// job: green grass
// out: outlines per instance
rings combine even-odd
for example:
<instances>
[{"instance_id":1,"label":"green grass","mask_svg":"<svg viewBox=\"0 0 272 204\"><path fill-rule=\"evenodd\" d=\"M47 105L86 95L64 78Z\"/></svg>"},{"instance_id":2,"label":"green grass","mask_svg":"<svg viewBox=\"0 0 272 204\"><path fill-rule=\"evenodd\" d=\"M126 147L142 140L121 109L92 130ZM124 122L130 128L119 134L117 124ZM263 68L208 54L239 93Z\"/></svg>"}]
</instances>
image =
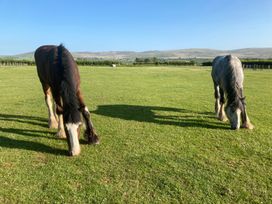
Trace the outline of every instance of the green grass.
<instances>
[{"instance_id":1,"label":"green grass","mask_svg":"<svg viewBox=\"0 0 272 204\"><path fill-rule=\"evenodd\" d=\"M93 122L101 138L101 144L97 146L87 145L81 140L82 153L77 157L67 157L67 141L54 138L55 131L47 128L47 112L40 84L34 67L11 67L0 69L0 188L0 203L170 203L271 203L272 191L272 152L271 100L272 90L272 70L261 71L245 70L245 94L247 98L248 115L256 128L252 131L243 129L236 131L230 130L230 125L216 120L213 112L214 108L213 87L209 69L196 67L169 68L165 67L147 68L106 68L80 67L82 87L86 103L91 111Z\"/></svg>"}]
</instances>

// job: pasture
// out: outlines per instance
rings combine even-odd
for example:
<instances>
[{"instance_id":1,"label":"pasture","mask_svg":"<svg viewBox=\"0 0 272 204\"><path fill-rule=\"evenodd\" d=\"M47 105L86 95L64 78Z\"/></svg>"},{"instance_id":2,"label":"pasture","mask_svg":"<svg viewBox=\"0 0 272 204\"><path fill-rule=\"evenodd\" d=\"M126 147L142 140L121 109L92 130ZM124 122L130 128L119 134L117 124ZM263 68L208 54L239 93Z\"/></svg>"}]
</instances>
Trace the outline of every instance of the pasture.
<instances>
[{"instance_id":1,"label":"pasture","mask_svg":"<svg viewBox=\"0 0 272 204\"><path fill-rule=\"evenodd\" d=\"M253 131L244 129L237 131L230 130L230 124L218 121L214 116L214 105L213 86L210 74L211 68L191 67L108 68L94 67L80 67L81 85L85 101L92 115L92 120L102 143L96 146L86 144L81 136L81 154L76 157L67 157L67 141L54 138L55 131L47 129L47 111L40 83L37 76L35 67L0 67L0 184L0 203L171 203L271 203L272 187L272 128L271 124L272 102L272 70L246 70L244 83L248 115L255 127Z\"/></svg>"}]
</instances>

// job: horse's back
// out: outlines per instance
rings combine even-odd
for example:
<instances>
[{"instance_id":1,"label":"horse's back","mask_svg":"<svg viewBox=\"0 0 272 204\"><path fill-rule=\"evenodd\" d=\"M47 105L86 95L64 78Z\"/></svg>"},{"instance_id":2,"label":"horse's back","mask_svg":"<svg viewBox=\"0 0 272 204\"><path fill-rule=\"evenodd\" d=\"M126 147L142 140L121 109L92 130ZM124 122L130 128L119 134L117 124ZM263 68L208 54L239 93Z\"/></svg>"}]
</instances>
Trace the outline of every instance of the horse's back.
<instances>
[{"instance_id":1,"label":"horse's back","mask_svg":"<svg viewBox=\"0 0 272 204\"><path fill-rule=\"evenodd\" d=\"M37 66L40 66L45 64L49 58L51 53L56 49L57 49L57 46L51 45L45 45L43 46L39 46L41 47L37 48L34 54L34 56Z\"/></svg>"},{"instance_id":2,"label":"horse's back","mask_svg":"<svg viewBox=\"0 0 272 204\"><path fill-rule=\"evenodd\" d=\"M52 70L53 65L54 67L54 59L57 48L57 46L49 45L45 45L40 47L35 51L34 56L36 64L37 70L38 75L41 82L41 83L46 84L50 84L50 73Z\"/></svg>"},{"instance_id":3,"label":"horse's back","mask_svg":"<svg viewBox=\"0 0 272 204\"><path fill-rule=\"evenodd\" d=\"M243 70L242 64L240 60L235 56L231 55L230 64L231 69L232 67L232 72L236 82L238 84L239 88L242 88L243 86L244 75Z\"/></svg>"},{"instance_id":4,"label":"horse's back","mask_svg":"<svg viewBox=\"0 0 272 204\"><path fill-rule=\"evenodd\" d=\"M227 55L225 56L218 56L213 60L212 65L212 73L211 73L214 83L220 85L220 84L223 85L228 81L233 80L241 87L242 87L243 79L243 70L241 62L236 56L231 55Z\"/></svg>"}]
</instances>

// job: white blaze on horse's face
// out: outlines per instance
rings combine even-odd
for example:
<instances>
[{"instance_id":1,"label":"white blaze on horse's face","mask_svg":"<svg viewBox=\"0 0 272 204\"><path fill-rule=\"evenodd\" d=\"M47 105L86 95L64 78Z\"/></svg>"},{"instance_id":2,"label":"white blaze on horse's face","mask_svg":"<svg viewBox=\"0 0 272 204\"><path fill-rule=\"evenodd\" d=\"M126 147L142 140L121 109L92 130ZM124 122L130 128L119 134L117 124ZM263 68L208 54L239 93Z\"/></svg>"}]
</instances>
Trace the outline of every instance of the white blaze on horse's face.
<instances>
[{"instance_id":1,"label":"white blaze on horse's face","mask_svg":"<svg viewBox=\"0 0 272 204\"><path fill-rule=\"evenodd\" d=\"M239 108L235 109L237 110L233 112L229 106L226 110L227 115L229 119L231 126L232 129L239 129L240 127L240 126L241 110Z\"/></svg>"},{"instance_id":2,"label":"white blaze on horse's face","mask_svg":"<svg viewBox=\"0 0 272 204\"><path fill-rule=\"evenodd\" d=\"M67 123L66 126L67 130L69 135L68 135L71 147L69 148L71 148L69 153L71 154L71 156L79 155L80 153L80 146L78 136L79 131L78 130L80 123Z\"/></svg>"}]
</instances>

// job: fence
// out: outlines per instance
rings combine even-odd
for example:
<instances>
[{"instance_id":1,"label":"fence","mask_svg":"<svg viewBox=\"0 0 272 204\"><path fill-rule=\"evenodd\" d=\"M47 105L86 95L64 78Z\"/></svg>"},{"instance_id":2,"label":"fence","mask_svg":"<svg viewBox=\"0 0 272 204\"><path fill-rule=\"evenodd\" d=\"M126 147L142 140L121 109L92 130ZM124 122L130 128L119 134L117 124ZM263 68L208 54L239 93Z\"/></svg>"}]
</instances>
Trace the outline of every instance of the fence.
<instances>
[{"instance_id":1,"label":"fence","mask_svg":"<svg viewBox=\"0 0 272 204\"><path fill-rule=\"evenodd\" d=\"M243 68L256 69L272 69L272 60L268 59L269 60L241 60ZM206 61L208 62L204 62L203 61L202 66L212 66L212 61Z\"/></svg>"}]
</instances>

